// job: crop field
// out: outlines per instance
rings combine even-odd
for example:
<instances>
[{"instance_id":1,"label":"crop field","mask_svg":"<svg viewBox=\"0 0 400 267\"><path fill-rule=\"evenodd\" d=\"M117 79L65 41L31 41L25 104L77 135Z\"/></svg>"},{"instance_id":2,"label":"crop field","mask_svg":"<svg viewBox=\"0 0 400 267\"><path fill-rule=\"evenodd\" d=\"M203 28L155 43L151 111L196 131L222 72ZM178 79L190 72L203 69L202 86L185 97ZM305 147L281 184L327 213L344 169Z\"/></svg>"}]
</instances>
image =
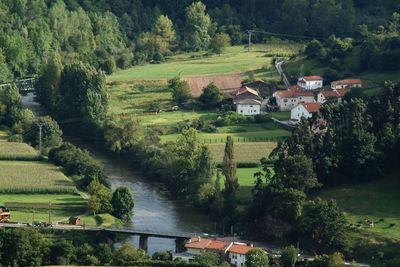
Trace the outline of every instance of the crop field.
<instances>
[{"instance_id":1,"label":"crop field","mask_svg":"<svg viewBox=\"0 0 400 267\"><path fill-rule=\"evenodd\" d=\"M0 205L4 205L6 203L30 203L34 204L41 203L64 204L74 204L74 205L87 203L85 202L87 201L77 194L0 194Z\"/></svg>"},{"instance_id":2,"label":"crop field","mask_svg":"<svg viewBox=\"0 0 400 267\"><path fill-rule=\"evenodd\" d=\"M210 144L217 143L225 143L227 136L231 136L235 142L265 142L281 140L291 135L290 131L280 128L271 122L270 124L264 125L240 126L235 126L244 129L242 130L234 129L231 127L225 127L218 129L218 133L199 133L198 137L205 142ZM161 141L165 142L170 141L174 141L178 138L179 134L171 134L169 135L164 135L160 136Z\"/></svg>"},{"instance_id":3,"label":"crop field","mask_svg":"<svg viewBox=\"0 0 400 267\"><path fill-rule=\"evenodd\" d=\"M334 189L324 190L318 196L328 199L335 199L340 207L344 210L347 220L358 230L365 231L376 236L400 241L400 197L399 190L400 186L399 173L395 173L388 176L388 178L358 185L342 186ZM369 220L374 221L374 227L369 227L364 221Z\"/></svg>"},{"instance_id":4,"label":"crop field","mask_svg":"<svg viewBox=\"0 0 400 267\"><path fill-rule=\"evenodd\" d=\"M260 163L260 159L264 157L267 158L272 151L276 146L276 142L249 142L245 143L234 143L236 161L239 163ZM224 142L219 144L208 144L209 149L215 163L222 163L224 152L225 146Z\"/></svg>"},{"instance_id":5,"label":"crop field","mask_svg":"<svg viewBox=\"0 0 400 267\"><path fill-rule=\"evenodd\" d=\"M36 150L30 146L24 143L17 143L4 141L0 141L0 160L35 160L38 158L38 154Z\"/></svg>"},{"instance_id":6,"label":"crop field","mask_svg":"<svg viewBox=\"0 0 400 267\"><path fill-rule=\"evenodd\" d=\"M276 56L284 56L288 57L298 53L302 46L302 44L281 41L271 42L273 43L254 45L250 53L245 46L237 46L229 47L223 55L208 55L203 53L192 53L180 54L172 57L164 63L160 64L150 64L133 67L129 69L117 71L116 73L108 77L108 81L150 80L163 80L178 76L183 77L213 75L236 73L245 73L246 71L255 70L262 68L268 69L272 67L272 58Z\"/></svg>"},{"instance_id":7,"label":"crop field","mask_svg":"<svg viewBox=\"0 0 400 267\"><path fill-rule=\"evenodd\" d=\"M61 172L59 168L53 165L41 162L30 162L8 161L0 161L0 192L10 194L31 193L35 194L48 193L52 194L63 193L72 194L76 193L76 189L73 183Z\"/></svg>"}]
</instances>

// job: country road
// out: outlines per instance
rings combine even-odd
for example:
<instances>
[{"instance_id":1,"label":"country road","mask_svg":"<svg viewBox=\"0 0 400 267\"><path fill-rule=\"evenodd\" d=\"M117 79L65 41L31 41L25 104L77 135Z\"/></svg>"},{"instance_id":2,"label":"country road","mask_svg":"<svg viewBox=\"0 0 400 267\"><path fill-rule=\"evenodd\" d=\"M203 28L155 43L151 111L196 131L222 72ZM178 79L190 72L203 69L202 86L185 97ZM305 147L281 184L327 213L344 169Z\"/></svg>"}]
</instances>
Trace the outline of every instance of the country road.
<instances>
[{"instance_id":1,"label":"country road","mask_svg":"<svg viewBox=\"0 0 400 267\"><path fill-rule=\"evenodd\" d=\"M282 78L283 82L285 83L286 87L289 87L291 85L286 75L283 70L282 66L284 62L285 61L278 61L280 62L276 62L275 66L278 72Z\"/></svg>"}]
</instances>

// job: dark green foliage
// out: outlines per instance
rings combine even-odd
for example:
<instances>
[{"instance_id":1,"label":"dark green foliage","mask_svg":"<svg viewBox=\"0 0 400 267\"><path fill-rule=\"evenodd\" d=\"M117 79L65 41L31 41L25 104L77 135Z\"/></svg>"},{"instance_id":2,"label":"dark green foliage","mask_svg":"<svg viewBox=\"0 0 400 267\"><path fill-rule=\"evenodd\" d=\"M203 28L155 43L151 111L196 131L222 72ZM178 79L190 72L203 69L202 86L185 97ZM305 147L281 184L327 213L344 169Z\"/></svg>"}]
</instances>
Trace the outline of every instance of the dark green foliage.
<instances>
[{"instance_id":1,"label":"dark green foliage","mask_svg":"<svg viewBox=\"0 0 400 267\"><path fill-rule=\"evenodd\" d=\"M49 159L53 161L56 165L61 166L65 169L67 175L76 175L82 178L79 182L82 187L85 188L93 181L96 180L102 184L108 187L109 186L108 177L105 175L103 167L96 161L92 158L87 150L80 149L69 143L64 143L61 147L53 149L49 152Z\"/></svg>"},{"instance_id":2,"label":"dark green foliage","mask_svg":"<svg viewBox=\"0 0 400 267\"><path fill-rule=\"evenodd\" d=\"M288 246L283 249L281 258L283 263L285 267L294 267L299 258L298 254L300 253L300 250L297 248L293 246Z\"/></svg>"},{"instance_id":3,"label":"dark green foliage","mask_svg":"<svg viewBox=\"0 0 400 267\"><path fill-rule=\"evenodd\" d=\"M168 88L172 91L172 95L173 101L179 105L183 104L192 98L192 96L189 85L186 81L179 80L181 79L177 77L172 79L168 81Z\"/></svg>"},{"instance_id":4,"label":"dark green foliage","mask_svg":"<svg viewBox=\"0 0 400 267\"><path fill-rule=\"evenodd\" d=\"M50 149L59 147L62 143L62 132L59 127L57 122L48 116L44 116L46 117L41 117L35 120L26 130L24 136L24 141L31 144L31 145L40 149L39 147L41 144L41 153L47 154L50 150Z\"/></svg>"},{"instance_id":5,"label":"dark green foliage","mask_svg":"<svg viewBox=\"0 0 400 267\"><path fill-rule=\"evenodd\" d=\"M269 265L269 260L268 255L264 250L257 248L250 250L246 255L246 261L245 263L247 267L256 267L263 266L268 267Z\"/></svg>"},{"instance_id":6,"label":"dark green foliage","mask_svg":"<svg viewBox=\"0 0 400 267\"><path fill-rule=\"evenodd\" d=\"M210 267L217 266L219 262L219 255L217 254L218 253L205 251L206 252L202 252L200 255L196 256L195 261L199 263L201 264L199 265L206 267Z\"/></svg>"},{"instance_id":7,"label":"dark green foliage","mask_svg":"<svg viewBox=\"0 0 400 267\"><path fill-rule=\"evenodd\" d=\"M127 242L114 252L114 258L112 262L112 265L123 266L127 266L134 265L134 262L148 259L146 252L140 249L135 248L134 246Z\"/></svg>"},{"instance_id":8,"label":"dark green foliage","mask_svg":"<svg viewBox=\"0 0 400 267\"><path fill-rule=\"evenodd\" d=\"M314 201L310 201L304 206L303 213L300 218L300 221L298 227L298 234L304 245L312 247L317 251L331 251L337 249L341 249L343 244L342 242L343 235L346 229L346 219L334 200L328 201L317 199Z\"/></svg>"},{"instance_id":9,"label":"dark green foliage","mask_svg":"<svg viewBox=\"0 0 400 267\"><path fill-rule=\"evenodd\" d=\"M133 215L133 209L135 204L133 194L127 187L118 187L113 193L111 201L113 210L113 214L118 218L122 219L127 222L130 220Z\"/></svg>"},{"instance_id":10,"label":"dark green foliage","mask_svg":"<svg viewBox=\"0 0 400 267\"><path fill-rule=\"evenodd\" d=\"M155 252L152 256L152 260L168 261L172 260L172 253L169 251L164 251L160 252Z\"/></svg>"},{"instance_id":11,"label":"dark green foliage","mask_svg":"<svg viewBox=\"0 0 400 267\"><path fill-rule=\"evenodd\" d=\"M107 114L108 102L108 96L105 85L105 77L104 73L98 71L91 66L80 62L65 66L61 74L60 86L59 90L60 96L59 109L57 112L57 117L61 120L82 120L85 128L87 129L94 126L99 125L104 122Z\"/></svg>"},{"instance_id":12,"label":"dark green foliage","mask_svg":"<svg viewBox=\"0 0 400 267\"><path fill-rule=\"evenodd\" d=\"M216 54L222 54L227 47L231 45L231 40L229 35L225 33L218 33L211 39L209 48L210 48L211 51Z\"/></svg>"},{"instance_id":13,"label":"dark green foliage","mask_svg":"<svg viewBox=\"0 0 400 267\"><path fill-rule=\"evenodd\" d=\"M201 95L199 99L203 104L205 106L209 108L217 107L222 101L223 99L223 95L220 90L215 84L212 83L203 89L203 93Z\"/></svg>"}]
</instances>

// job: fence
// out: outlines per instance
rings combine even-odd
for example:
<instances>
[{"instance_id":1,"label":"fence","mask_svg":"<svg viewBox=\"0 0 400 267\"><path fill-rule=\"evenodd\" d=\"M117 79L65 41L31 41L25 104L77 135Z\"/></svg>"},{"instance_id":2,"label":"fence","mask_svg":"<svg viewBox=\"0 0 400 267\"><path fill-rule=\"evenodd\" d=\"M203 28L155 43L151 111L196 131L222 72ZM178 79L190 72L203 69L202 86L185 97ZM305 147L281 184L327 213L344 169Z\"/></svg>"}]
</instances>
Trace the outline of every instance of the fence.
<instances>
[{"instance_id":1,"label":"fence","mask_svg":"<svg viewBox=\"0 0 400 267\"><path fill-rule=\"evenodd\" d=\"M240 143L241 142L275 142L287 140L288 136L266 137L268 136L264 137L232 137L233 141ZM224 143L226 142L226 138L214 138L210 139L201 139L206 143L210 144L215 143Z\"/></svg>"}]
</instances>

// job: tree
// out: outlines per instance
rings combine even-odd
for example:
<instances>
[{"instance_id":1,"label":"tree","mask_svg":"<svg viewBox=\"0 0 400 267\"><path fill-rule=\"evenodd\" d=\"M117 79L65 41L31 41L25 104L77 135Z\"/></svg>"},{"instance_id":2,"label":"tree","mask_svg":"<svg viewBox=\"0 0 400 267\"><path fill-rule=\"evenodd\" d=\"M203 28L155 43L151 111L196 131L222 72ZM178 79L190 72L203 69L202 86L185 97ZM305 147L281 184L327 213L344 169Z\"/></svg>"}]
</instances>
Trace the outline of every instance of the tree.
<instances>
[{"instance_id":1,"label":"tree","mask_svg":"<svg viewBox=\"0 0 400 267\"><path fill-rule=\"evenodd\" d=\"M346 219L334 200L327 201L318 198L315 201L308 202L304 207L302 216L300 218L298 226L298 232L301 239L308 245L318 250L323 250L325 249L330 250L338 248L341 248L342 244L341 238L346 228Z\"/></svg>"},{"instance_id":2,"label":"tree","mask_svg":"<svg viewBox=\"0 0 400 267\"><path fill-rule=\"evenodd\" d=\"M127 242L126 241L123 245L114 252L114 256L113 258L112 265L121 266L126 266L134 264L134 262L141 260L144 260L148 258L148 256L144 250L135 248L131 243Z\"/></svg>"},{"instance_id":3,"label":"tree","mask_svg":"<svg viewBox=\"0 0 400 267\"><path fill-rule=\"evenodd\" d=\"M223 95L220 90L214 83L210 83L208 86L203 89L203 93L201 95L199 99L205 106L210 107L215 107L219 105L222 101L223 99Z\"/></svg>"},{"instance_id":4,"label":"tree","mask_svg":"<svg viewBox=\"0 0 400 267\"><path fill-rule=\"evenodd\" d=\"M231 136L228 136L226 142L225 147L225 151L223 161L223 166L222 171L225 177L225 193L228 194L234 194L237 190L239 186L236 172L237 170L237 163L236 165L234 146L233 140Z\"/></svg>"},{"instance_id":5,"label":"tree","mask_svg":"<svg viewBox=\"0 0 400 267\"><path fill-rule=\"evenodd\" d=\"M288 246L283 249L281 258L283 262L285 267L294 267L296 263L298 260L299 249L293 246Z\"/></svg>"},{"instance_id":6,"label":"tree","mask_svg":"<svg viewBox=\"0 0 400 267\"><path fill-rule=\"evenodd\" d=\"M174 29L173 24L169 17L165 15L160 15L162 16L159 16L154 25L152 31L153 34L161 39L165 44L166 49L165 53L169 53L173 46L175 41L176 41L176 34Z\"/></svg>"},{"instance_id":7,"label":"tree","mask_svg":"<svg viewBox=\"0 0 400 267\"><path fill-rule=\"evenodd\" d=\"M143 135L143 129L141 128L139 119L135 117L125 119L121 119L117 121L113 120L114 121L108 120L104 127L105 129L104 137L106 145L111 151L115 152L119 152L124 151L130 148L135 144L139 142L140 139Z\"/></svg>"},{"instance_id":8,"label":"tree","mask_svg":"<svg viewBox=\"0 0 400 267\"><path fill-rule=\"evenodd\" d=\"M21 108L21 99L18 88L14 85L10 86L6 86L4 89L2 98L0 101L3 103L4 107L3 108L4 122L7 126L11 127L15 125L15 124L19 122L19 115Z\"/></svg>"},{"instance_id":9,"label":"tree","mask_svg":"<svg viewBox=\"0 0 400 267\"><path fill-rule=\"evenodd\" d=\"M209 47L212 52L216 54L222 54L225 50L226 48L230 46L231 42L230 36L228 34L224 33L219 33L215 35L214 36L210 41L210 45Z\"/></svg>"},{"instance_id":10,"label":"tree","mask_svg":"<svg viewBox=\"0 0 400 267\"><path fill-rule=\"evenodd\" d=\"M207 146L199 141L197 135L197 131L193 128L187 128L189 129L184 129L176 142L173 153L174 155L174 161L172 164L172 169L171 176L168 181L168 185L176 197L187 198L192 197L194 200L196 195L198 195L200 188L205 184L210 183L212 176L213 165L211 156Z\"/></svg>"},{"instance_id":11,"label":"tree","mask_svg":"<svg viewBox=\"0 0 400 267\"><path fill-rule=\"evenodd\" d=\"M110 189L106 187L96 180L95 180L91 182L87 188L88 193L92 196L89 200L89 208L93 211L94 215L97 213L108 213L112 211L111 199L112 197Z\"/></svg>"},{"instance_id":12,"label":"tree","mask_svg":"<svg viewBox=\"0 0 400 267\"><path fill-rule=\"evenodd\" d=\"M62 143L62 132L57 122L48 116L44 116L46 117L41 117L34 121L26 131L24 135L24 140L29 143L36 147L40 147L42 153L47 154L52 148L59 147Z\"/></svg>"},{"instance_id":13,"label":"tree","mask_svg":"<svg viewBox=\"0 0 400 267\"><path fill-rule=\"evenodd\" d=\"M63 67L61 63L61 58L60 53L54 52L47 60L40 71L39 77L35 84L36 94L39 102L46 107L48 111L53 115L56 110L59 93L59 87L61 76L62 69Z\"/></svg>"},{"instance_id":14,"label":"tree","mask_svg":"<svg viewBox=\"0 0 400 267\"><path fill-rule=\"evenodd\" d=\"M116 217L124 220L125 221L129 221L131 218L133 214L133 209L135 204L134 200L133 195L130 190L126 187L118 187L114 192L112 196L112 200L111 201L113 209L113 212Z\"/></svg>"},{"instance_id":15,"label":"tree","mask_svg":"<svg viewBox=\"0 0 400 267\"><path fill-rule=\"evenodd\" d=\"M183 104L192 98L191 90L190 89L189 84L185 81L179 80L181 79L177 77L172 79L168 81L168 87L172 92L172 97L173 101L179 105Z\"/></svg>"},{"instance_id":16,"label":"tree","mask_svg":"<svg viewBox=\"0 0 400 267\"><path fill-rule=\"evenodd\" d=\"M246 263L245 263L247 267L257 267L264 266L268 267L269 265L269 259L267 254L264 250L257 248L255 248L246 253Z\"/></svg>"},{"instance_id":17,"label":"tree","mask_svg":"<svg viewBox=\"0 0 400 267\"><path fill-rule=\"evenodd\" d=\"M80 62L65 66L61 74L60 89L60 108L57 112L59 119L83 120L83 129L90 133L94 131L93 127L101 125L104 121L107 115L108 105L108 95L105 83L105 76L103 72L99 72L93 67L81 62Z\"/></svg>"},{"instance_id":18,"label":"tree","mask_svg":"<svg viewBox=\"0 0 400 267\"><path fill-rule=\"evenodd\" d=\"M345 263L344 256L340 253L335 252L334 254L330 255L324 255L316 256L314 261L309 264L310 267L344 267L345 265Z\"/></svg>"},{"instance_id":19,"label":"tree","mask_svg":"<svg viewBox=\"0 0 400 267\"><path fill-rule=\"evenodd\" d=\"M202 2L198 1L191 4L186 10L185 37L185 47L191 51L195 51L204 50L208 48L210 41L210 36L209 32L212 24L211 19L206 13L206 6Z\"/></svg>"},{"instance_id":20,"label":"tree","mask_svg":"<svg viewBox=\"0 0 400 267\"><path fill-rule=\"evenodd\" d=\"M206 252L203 252L199 255L195 257L195 261L205 267L213 267L218 265L219 261L219 257L217 253L205 251Z\"/></svg>"},{"instance_id":21,"label":"tree","mask_svg":"<svg viewBox=\"0 0 400 267\"><path fill-rule=\"evenodd\" d=\"M297 155L295 156L289 156L283 159L278 160L275 164L276 174L277 179L281 182L284 187L298 189L296 190L306 191L313 188L317 187L319 184L316 176L314 172L312 160L305 156Z\"/></svg>"},{"instance_id":22,"label":"tree","mask_svg":"<svg viewBox=\"0 0 400 267\"><path fill-rule=\"evenodd\" d=\"M320 51L323 47L320 41L314 39L309 43L307 45L305 50L305 54L310 58L315 58L319 55Z\"/></svg>"}]
</instances>

